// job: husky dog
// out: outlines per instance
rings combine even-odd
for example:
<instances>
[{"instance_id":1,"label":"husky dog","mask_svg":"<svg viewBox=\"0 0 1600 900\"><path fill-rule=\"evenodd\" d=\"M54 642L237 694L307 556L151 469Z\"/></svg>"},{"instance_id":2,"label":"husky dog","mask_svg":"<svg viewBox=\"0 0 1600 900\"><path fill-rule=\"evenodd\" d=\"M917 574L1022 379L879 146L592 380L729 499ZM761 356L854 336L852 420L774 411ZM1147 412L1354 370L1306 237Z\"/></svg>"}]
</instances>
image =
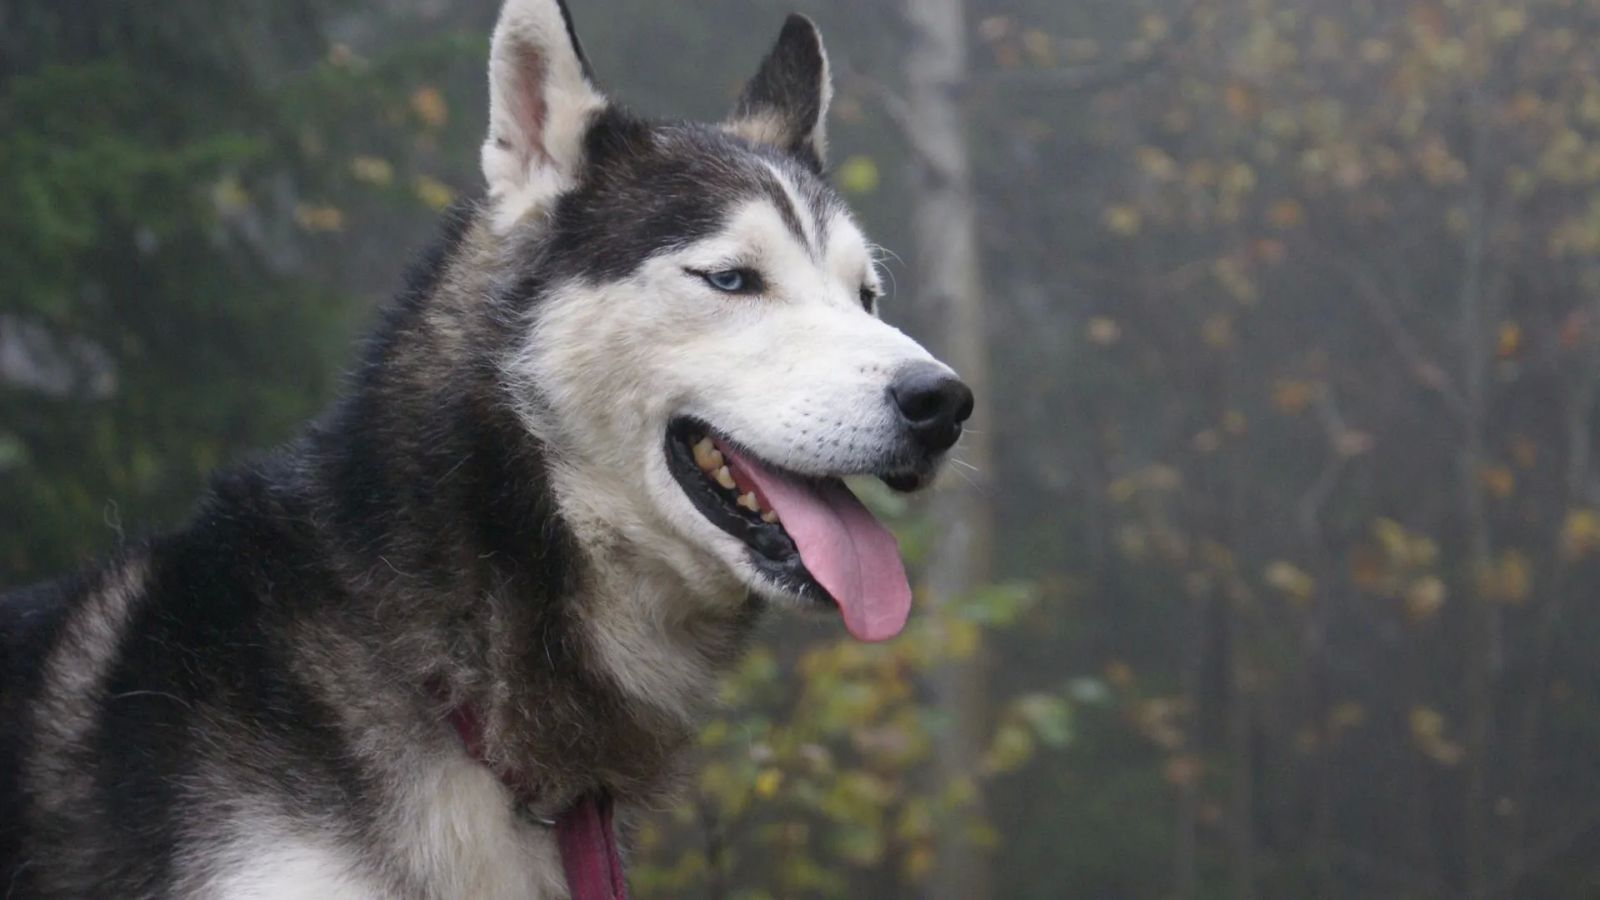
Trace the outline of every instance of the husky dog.
<instances>
[{"instance_id":1,"label":"husky dog","mask_svg":"<svg viewBox=\"0 0 1600 900\"><path fill-rule=\"evenodd\" d=\"M560 0L508 0L491 42L485 200L456 216L372 334L343 398L290 446L217 476L190 523L65 579L15 592L0 602L0 898L562 898L572 882L569 832L581 858L596 827L551 827L596 795L625 816L669 791L703 705L766 607L837 609L855 637L881 641L901 629L912 597L894 540L839 481L842 475L877 475L898 491L923 487L960 434L973 397L950 369L876 315L881 288L868 241L822 175L830 86L826 53L811 22L792 16L725 123L651 121L622 110L597 88Z\"/></svg>"}]
</instances>

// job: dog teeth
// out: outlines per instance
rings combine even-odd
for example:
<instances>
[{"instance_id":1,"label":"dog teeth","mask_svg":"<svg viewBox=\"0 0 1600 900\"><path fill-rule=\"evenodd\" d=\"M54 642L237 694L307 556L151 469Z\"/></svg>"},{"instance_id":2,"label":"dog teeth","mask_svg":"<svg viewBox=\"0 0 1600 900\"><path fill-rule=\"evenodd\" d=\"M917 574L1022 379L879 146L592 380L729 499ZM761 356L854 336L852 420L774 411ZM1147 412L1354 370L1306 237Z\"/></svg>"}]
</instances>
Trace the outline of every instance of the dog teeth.
<instances>
[{"instance_id":1,"label":"dog teeth","mask_svg":"<svg viewBox=\"0 0 1600 900\"><path fill-rule=\"evenodd\" d=\"M724 489L734 491L738 490L738 484L734 479L723 455L716 447L709 436L702 436L690 446L695 463L703 472ZM735 501L736 505L752 513L758 514L761 521L768 524L777 524L779 520L776 512L762 508L759 500L753 491L747 491L738 495Z\"/></svg>"},{"instance_id":2,"label":"dog teeth","mask_svg":"<svg viewBox=\"0 0 1600 900\"><path fill-rule=\"evenodd\" d=\"M709 437L703 437L692 446L693 458L699 468L708 473L713 472L724 465L725 461L721 453L717 450Z\"/></svg>"}]
</instances>

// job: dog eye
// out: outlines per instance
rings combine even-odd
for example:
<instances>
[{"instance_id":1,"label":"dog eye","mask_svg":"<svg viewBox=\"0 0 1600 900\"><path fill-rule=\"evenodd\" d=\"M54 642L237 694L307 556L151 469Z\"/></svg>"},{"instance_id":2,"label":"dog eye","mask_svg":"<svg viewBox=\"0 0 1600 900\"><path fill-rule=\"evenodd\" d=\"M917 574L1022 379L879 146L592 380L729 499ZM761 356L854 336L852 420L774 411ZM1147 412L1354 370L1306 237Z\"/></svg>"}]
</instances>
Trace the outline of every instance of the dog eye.
<instances>
[{"instance_id":1,"label":"dog eye","mask_svg":"<svg viewBox=\"0 0 1600 900\"><path fill-rule=\"evenodd\" d=\"M869 286L862 286L859 291L859 298L864 310L871 312L873 304L878 296L877 292Z\"/></svg>"},{"instance_id":2,"label":"dog eye","mask_svg":"<svg viewBox=\"0 0 1600 900\"><path fill-rule=\"evenodd\" d=\"M762 288L761 280L759 274L749 268L734 268L718 271L697 273L712 287L721 292L733 294L747 294L759 292Z\"/></svg>"}]
</instances>

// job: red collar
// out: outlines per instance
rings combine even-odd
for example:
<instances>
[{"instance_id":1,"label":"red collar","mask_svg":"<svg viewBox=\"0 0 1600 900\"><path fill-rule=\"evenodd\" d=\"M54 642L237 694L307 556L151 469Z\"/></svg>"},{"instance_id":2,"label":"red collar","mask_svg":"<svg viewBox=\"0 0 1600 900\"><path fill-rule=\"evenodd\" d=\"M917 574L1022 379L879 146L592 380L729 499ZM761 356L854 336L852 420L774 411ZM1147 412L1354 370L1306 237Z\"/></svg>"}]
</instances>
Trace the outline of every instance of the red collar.
<instances>
[{"instance_id":1,"label":"red collar","mask_svg":"<svg viewBox=\"0 0 1600 900\"><path fill-rule=\"evenodd\" d=\"M586 794L558 816L553 824L569 889L571 900L627 900L626 887L612 819L612 800L604 791ZM450 709L448 718L471 758L488 767L482 748L482 722L470 706L462 705ZM514 795L520 797L517 781L511 774L496 771L497 775Z\"/></svg>"}]
</instances>

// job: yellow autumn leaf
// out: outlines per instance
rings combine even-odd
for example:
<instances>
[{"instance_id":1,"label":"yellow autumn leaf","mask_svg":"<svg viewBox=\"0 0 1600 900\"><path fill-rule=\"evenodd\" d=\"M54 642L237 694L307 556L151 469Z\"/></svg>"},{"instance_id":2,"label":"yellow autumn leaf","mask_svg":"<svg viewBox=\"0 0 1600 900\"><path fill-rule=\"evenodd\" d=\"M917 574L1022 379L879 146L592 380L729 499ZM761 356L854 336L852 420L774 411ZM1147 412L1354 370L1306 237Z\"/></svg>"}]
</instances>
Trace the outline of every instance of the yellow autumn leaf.
<instances>
[{"instance_id":1,"label":"yellow autumn leaf","mask_svg":"<svg viewBox=\"0 0 1600 900\"><path fill-rule=\"evenodd\" d=\"M1178 470L1170 466L1162 465L1152 465L1140 471L1141 480L1144 486L1153 491L1171 491L1176 490L1182 486L1182 475Z\"/></svg>"},{"instance_id":2,"label":"yellow autumn leaf","mask_svg":"<svg viewBox=\"0 0 1600 900\"><path fill-rule=\"evenodd\" d=\"M1013 21L1007 16L998 15L986 17L978 22L978 34L986 41L991 42L1003 39L1012 31Z\"/></svg>"},{"instance_id":3,"label":"yellow autumn leaf","mask_svg":"<svg viewBox=\"0 0 1600 900\"><path fill-rule=\"evenodd\" d=\"M1534 579L1532 561L1520 551L1510 551L1503 555L1501 562L1501 585L1504 598L1507 602L1520 605L1526 601L1531 594Z\"/></svg>"},{"instance_id":4,"label":"yellow autumn leaf","mask_svg":"<svg viewBox=\"0 0 1600 900\"><path fill-rule=\"evenodd\" d=\"M1244 305L1253 305L1259 298L1259 292L1244 263L1236 257L1230 256L1217 260L1213 265L1213 273L1218 282L1229 295Z\"/></svg>"},{"instance_id":5,"label":"yellow autumn leaf","mask_svg":"<svg viewBox=\"0 0 1600 900\"><path fill-rule=\"evenodd\" d=\"M1169 757L1163 767L1163 777L1169 783L1178 787L1190 787L1198 781L1203 772L1203 764L1199 758L1192 754L1182 753Z\"/></svg>"},{"instance_id":6,"label":"yellow autumn leaf","mask_svg":"<svg viewBox=\"0 0 1600 900\"><path fill-rule=\"evenodd\" d=\"M1032 757L1036 745L1031 732L1021 724L1012 722L1001 725L997 730L984 757L982 764L985 774L997 774L1013 771L1020 767Z\"/></svg>"},{"instance_id":7,"label":"yellow autumn leaf","mask_svg":"<svg viewBox=\"0 0 1600 900\"><path fill-rule=\"evenodd\" d=\"M1381 518L1373 522L1372 531L1387 556L1392 559L1402 559L1406 556L1409 546L1409 536L1403 526L1391 519Z\"/></svg>"},{"instance_id":8,"label":"yellow autumn leaf","mask_svg":"<svg viewBox=\"0 0 1600 900\"><path fill-rule=\"evenodd\" d=\"M1530 439L1525 436L1519 435L1513 439L1511 447L1512 456L1517 466L1525 471L1534 469L1538 461L1538 446Z\"/></svg>"},{"instance_id":9,"label":"yellow autumn leaf","mask_svg":"<svg viewBox=\"0 0 1600 900\"><path fill-rule=\"evenodd\" d=\"M1435 576L1429 575L1416 580L1407 588L1404 598L1404 607L1408 618L1414 623L1419 623L1434 617L1444 604L1447 596L1447 590L1442 580Z\"/></svg>"},{"instance_id":10,"label":"yellow autumn leaf","mask_svg":"<svg viewBox=\"0 0 1600 900\"><path fill-rule=\"evenodd\" d=\"M1146 145L1135 149L1135 159L1140 169L1153 178L1163 181L1171 180L1177 174L1177 166L1172 157L1158 147Z\"/></svg>"},{"instance_id":11,"label":"yellow autumn leaf","mask_svg":"<svg viewBox=\"0 0 1600 900\"><path fill-rule=\"evenodd\" d=\"M363 155L352 159L350 167L353 177L365 183L380 187L388 186L393 180L393 167L389 162L379 157Z\"/></svg>"},{"instance_id":12,"label":"yellow autumn leaf","mask_svg":"<svg viewBox=\"0 0 1600 900\"><path fill-rule=\"evenodd\" d=\"M977 787L972 777L965 775L959 775L946 781L937 800L947 809L958 809L966 807L972 804L979 794Z\"/></svg>"},{"instance_id":13,"label":"yellow autumn leaf","mask_svg":"<svg viewBox=\"0 0 1600 900\"><path fill-rule=\"evenodd\" d=\"M1522 341L1522 330L1518 324L1507 320L1498 326L1496 334L1496 355L1501 359L1508 359L1514 357L1520 348Z\"/></svg>"},{"instance_id":14,"label":"yellow autumn leaf","mask_svg":"<svg viewBox=\"0 0 1600 900\"><path fill-rule=\"evenodd\" d=\"M1232 318L1221 313L1209 316L1202 325L1201 334L1203 341L1209 346L1215 349L1224 350L1232 347L1235 341L1235 335Z\"/></svg>"},{"instance_id":15,"label":"yellow autumn leaf","mask_svg":"<svg viewBox=\"0 0 1600 900\"><path fill-rule=\"evenodd\" d=\"M1303 207L1296 201L1292 199L1284 199L1278 201L1271 206L1267 214L1267 219L1274 227L1287 230L1302 224L1305 220L1305 212Z\"/></svg>"},{"instance_id":16,"label":"yellow autumn leaf","mask_svg":"<svg viewBox=\"0 0 1600 900\"><path fill-rule=\"evenodd\" d=\"M776 795L782 783L783 777L782 771L775 768L768 768L761 771L755 780L755 793L766 800Z\"/></svg>"},{"instance_id":17,"label":"yellow autumn leaf","mask_svg":"<svg viewBox=\"0 0 1600 900\"><path fill-rule=\"evenodd\" d=\"M1377 440L1369 433L1353 429L1343 429L1337 436L1334 443L1335 449L1340 456L1348 458L1364 455L1371 452Z\"/></svg>"},{"instance_id":18,"label":"yellow autumn leaf","mask_svg":"<svg viewBox=\"0 0 1600 900\"><path fill-rule=\"evenodd\" d=\"M1234 80L1225 87L1223 96L1224 104L1229 113L1237 119L1246 120L1253 119L1261 113L1261 95L1254 87L1238 80Z\"/></svg>"},{"instance_id":19,"label":"yellow autumn leaf","mask_svg":"<svg viewBox=\"0 0 1600 900\"><path fill-rule=\"evenodd\" d=\"M1491 19L1494 36L1498 39L1504 40L1521 34L1525 28L1527 20L1525 10L1509 6L1496 11Z\"/></svg>"},{"instance_id":20,"label":"yellow autumn leaf","mask_svg":"<svg viewBox=\"0 0 1600 900\"><path fill-rule=\"evenodd\" d=\"M1370 65L1378 65L1387 62L1393 55L1393 48L1389 43L1377 38L1368 38L1361 41L1359 48L1359 55L1362 61Z\"/></svg>"},{"instance_id":21,"label":"yellow autumn leaf","mask_svg":"<svg viewBox=\"0 0 1600 900\"><path fill-rule=\"evenodd\" d=\"M1257 177L1254 170L1247 163L1237 162L1225 169L1221 182L1221 187L1225 195L1238 196L1251 192L1257 186Z\"/></svg>"},{"instance_id":22,"label":"yellow autumn leaf","mask_svg":"<svg viewBox=\"0 0 1600 900\"><path fill-rule=\"evenodd\" d=\"M1297 380L1280 380L1273 387L1271 401L1274 408L1285 415L1294 416L1300 414L1309 406L1316 396L1316 388L1308 382Z\"/></svg>"},{"instance_id":23,"label":"yellow autumn leaf","mask_svg":"<svg viewBox=\"0 0 1600 900\"><path fill-rule=\"evenodd\" d=\"M213 185L212 194L213 204L219 214L226 216L239 213L251 206L251 197L237 177L228 174Z\"/></svg>"},{"instance_id":24,"label":"yellow autumn leaf","mask_svg":"<svg viewBox=\"0 0 1600 900\"><path fill-rule=\"evenodd\" d=\"M1121 328L1116 320L1103 316L1099 316L1089 319L1086 330L1089 340L1097 345L1108 346L1116 343L1121 338Z\"/></svg>"},{"instance_id":25,"label":"yellow autumn leaf","mask_svg":"<svg viewBox=\"0 0 1600 900\"><path fill-rule=\"evenodd\" d=\"M1421 746L1424 753L1437 762L1445 766L1456 766L1464 759L1465 749L1461 744L1448 740L1441 739Z\"/></svg>"},{"instance_id":26,"label":"yellow autumn leaf","mask_svg":"<svg viewBox=\"0 0 1600 900\"><path fill-rule=\"evenodd\" d=\"M435 86L425 85L415 90L410 97L410 103L412 110L423 123L432 128L442 127L448 119L448 107L440 91Z\"/></svg>"},{"instance_id":27,"label":"yellow autumn leaf","mask_svg":"<svg viewBox=\"0 0 1600 900\"><path fill-rule=\"evenodd\" d=\"M1186 736L1181 721L1187 707L1180 701L1164 698L1154 698L1138 704L1133 711L1134 725L1145 737L1164 749L1176 750L1186 744Z\"/></svg>"},{"instance_id":28,"label":"yellow autumn leaf","mask_svg":"<svg viewBox=\"0 0 1600 900\"><path fill-rule=\"evenodd\" d=\"M1524 604L1531 594L1533 579L1532 563L1521 551L1511 550L1502 554L1481 573L1479 579L1480 589L1486 597L1510 605L1516 606Z\"/></svg>"},{"instance_id":29,"label":"yellow autumn leaf","mask_svg":"<svg viewBox=\"0 0 1600 900\"><path fill-rule=\"evenodd\" d=\"M1061 44L1062 52L1067 62L1075 64L1080 64L1093 61L1099 58L1101 54L1101 46L1095 39L1087 37L1070 37L1062 39Z\"/></svg>"},{"instance_id":30,"label":"yellow autumn leaf","mask_svg":"<svg viewBox=\"0 0 1600 900\"><path fill-rule=\"evenodd\" d=\"M1288 257L1288 248L1282 240L1271 238L1260 238L1251 242L1250 249L1250 254L1253 259L1270 266L1282 263Z\"/></svg>"},{"instance_id":31,"label":"yellow autumn leaf","mask_svg":"<svg viewBox=\"0 0 1600 900\"><path fill-rule=\"evenodd\" d=\"M1155 13L1148 13L1140 19L1139 26L1140 34L1147 42L1158 42L1164 40L1170 32L1170 23L1166 17Z\"/></svg>"},{"instance_id":32,"label":"yellow autumn leaf","mask_svg":"<svg viewBox=\"0 0 1600 900\"><path fill-rule=\"evenodd\" d=\"M1414 707L1410 711L1408 719L1412 737L1420 741L1437 739L1442 735L1445 724L1444 715L1433 708L1419 705Z\"/></svg>"},{"instance_id":33,"label":"yellow autumn leaf","mask_svg":"<svg viewBox=\"0 0 1600 900\"><path fill-rule=\"evenodd\" d=\"M1357 727L1366 721L1366 711L1363 705L1354 701L1344 701L1333 706L1328 715L1329 728L1333 733Z\"/></svg>"},{"instance_id":34,"label":"yellow autumn leaf","mask_svg":"<svg viewBox=\"0 0 1600 900\"><path fill-rule=\"evenodd\" d=\"M1564 519L1561 534L1561 551L1563 558L1570 562L1580 560L1600 550L1600 513L1593 509L1584 508L1570 511Z\"/></svg>"},{"instance_id":35,"label":"yellow autumn leaf","mask_svg":"<svg viewBox=\"0 0 1600 900\"><path fill-rule=\"evenodd\" d=\"M1515 474L1507 467L1500 465L1482 467L1479 474L1479 479L1486 492L1497 499L1503 500L1508 498L1515 492L1516 482Z\"/></svg>"},{"instance_id":36,"label":"yellow autumn leaf","mask_svg":"<svg viewBox=\"0 0 1600 900\"><path fill-rule=\"evenodd\" d=\"M297 222L304 230L312 232L338 232L344 228L344 217L342 211L336 207L328 205L298 204L295 209L295 217Z\"/></svg>"},{"instance_id":37,"label":"yellow autumn leaf","mask_svg":"<svg viewBox=\"0 0 1600 900\"><path fill-rule=\"evenodd\" d=\"M1386 582L1387 570L1385 555L1374 546L1367 544L1360 544L1351 549L1347 562L1347 570L1351 581L1357 589L1369 593L1381 593Z\"/></svg>"},{"instance_id":38,"label":"yellow autumn leaf","mask_svg":"<svg viewBox=\"0 0 1600 900\"><path fill-rule=\"evenodd\" d=\"M1443 765L1450 766L1458 764L1464 756L1464 748L1444 736L1446 722L1442 713L1427 706L1415 706L1409 714L1409 723L1414 743L1427 756Z\"/></svg>"},{"instance_id":39,"label":"yellow autumn leaf","mask_svg":"<svg viewBox=\"0 0 1600 900\"><path fill-rule=\"evenodd\" d=\"M1038 29L1028 29L1022 33L1022 44L1031 61L1037 66L1044 68L1054 67L1057 63L1057 56L1054 41L1050 35Z\"/></svg>"},{"instance_id":40,"label":"yellow autumn leaf","mask_svg":"<svg viewBox=\"0 0 1600 900\"><path fill-rule=\"evenodd\" d=\"M415 178L413 185L416 196L426 205L435 211L439 211L449 206L454 199L454 192L440 180L427 175L420 175Z\"/></svg>"},{"instance_id":41,"label":"yellow autumn leaf","mask_svg":"<svg viewBox=\"0 0 1600 900\"><path fill-rule=\"evenodd\" d=\"M1107 682L1119 689L1125 689L1131 686L1135 679L1134 671L1127 663L1120 661L1112 661L1105 666L1104 675Z\"/></svg>"},{"instance_id":42,"label":"yellow autumn leaf","mask_svg":"<svg viewBox=\"0 0 1600 900\"><path fill-rule=\"evenodd\" d=\"M1284 560L1276 560L1267 565L1263 574L1263 580L1271 587L1280 592L1297 605L1306 605L1315 594L1315 581L1313 577L1294 564Z\"/></svg>"},{"instance_id":43,"label":"yellow autumn leaf","mask_svg":"<svg viewBox=\"0 0 1600 900\"><path fill-rule=\"evenodd\" d=\"M1138 233L1142 224L1142 217L1138 210L1130 205L1120 204L1109 207L1103 215L1103 222L1106 228L1119 236L1128 237Z\"/></svg>"},{"instance_id":44,"label":"yellow autumn leaf","mask_svg":"<svg viewBox=\"0 0 1600 900\"><path fill-rule=\"evenodd\" d=\"M858 154L848 158L841 163L837 171L837 181L841 188L848 193L859 195L871 194L876 191L880 183L880 172L874 159L868 155Z\"/></svg>"},{"instance_id":45,"label":"yellow autumn leaf","mask_svg":"<svg viewBox=\"0 0 1600 900\"><path fill-rule=\"evenodd\" d=\"M1122 477L1114 480L1107 486L1107 496L1115 503L1125 503L1135 497L1138 491L1138 485L1137 480L1131 477Z\"/></svg>"},{"instance_id":46,"label":"yellow autumn leaf","mask_svg":"<svg viewBox=\"0 0 1600 900\"><path fill-rule=\"evenodd\" d=\"M921 843L905 854L903 865L903 870L909 880L914 882L923 879L932 871L935 861L935 855L931 847Z\"/></svg>"},{"instance_id":47,"label":"yellow autumn leaf","mask_svg":"<svg viewBox=\"0 0 1600 900\"><path fill-rule=\"evenodd\" d=\"M1309 754L1317 751L1322 742L1321 737L1313 727L1305 726L1297 730L1294 740L1296 751L1302 754Z\"/></svg>"},{"instance_id":48,"label":"yellow autumn leaf","mask_svg":"<svg viewBox=\"0 0 1600 900\"><path fill-rule=\"evenodd\" d=\"M1380 518L1374 522L1372 529L1374 536L1391 563L1401 566L1424 568L1432 565L1437 559L1437 545L1427 537L1413 534L1398 522L1387 518Z\"/></svg>"}]
</instances>

